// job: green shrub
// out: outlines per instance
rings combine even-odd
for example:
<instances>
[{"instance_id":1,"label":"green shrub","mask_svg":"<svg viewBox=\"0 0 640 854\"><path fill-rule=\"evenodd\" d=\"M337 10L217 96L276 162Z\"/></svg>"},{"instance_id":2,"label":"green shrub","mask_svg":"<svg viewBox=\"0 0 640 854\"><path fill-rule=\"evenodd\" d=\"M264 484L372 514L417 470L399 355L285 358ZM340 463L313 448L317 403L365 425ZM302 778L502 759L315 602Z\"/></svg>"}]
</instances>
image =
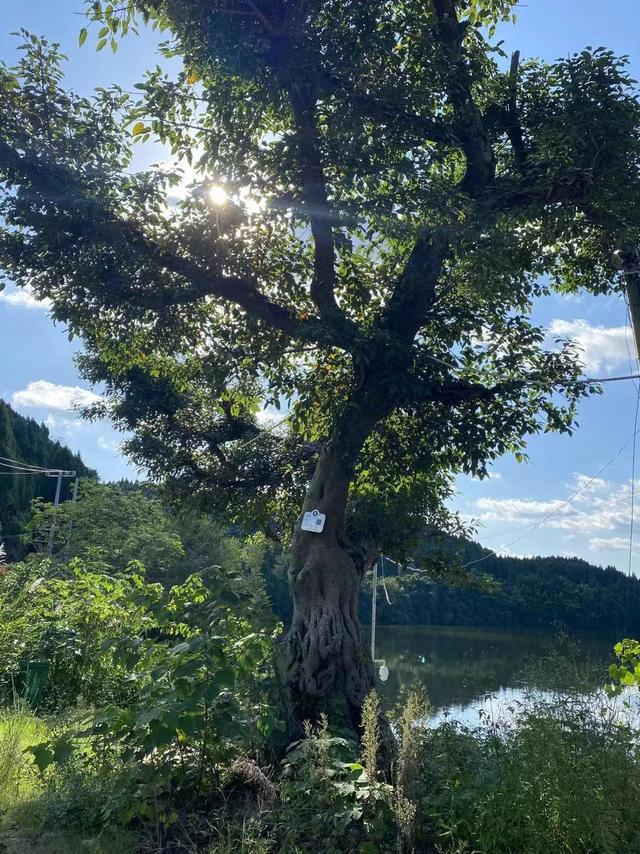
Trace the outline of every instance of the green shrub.
<instances>
[{"instance_id":1,"label":"green shrub","mask_svg":"<svg viewBox=\"0 0 640 854\"><path fill-rule=\"evenodd\" d=\"M167 592L158 584L148 584L137 567L130 575L113 576L81 571L75 563L65 579L43 579L36 588L47 619L58 629L73 619L82 654L75 659L74 683L67 675L68 701L90 698L98 707L72 716L67 704L64 726L52 729L44 740L30 747L42 775L43 790L37 805L43 825L98 831L115 825L153 827L157 848L192 814L219 795L222 775L240 754L266 757L269 741L284 727L278 715L278 697L274 665L274 639L279 629L253 631L256 613L262 606L253 578L228 578L217 568L196 575ZM110 688L91 687L99 674ZM62 695L54 666L55 698ZM53 660L63 659L59 648L50 651ZM62 604L58 608L51 604L54 595ZM66 611L75 603L75 615Z\"/></svg>"},{"instance_id":2,"label":"green shrub","mask_svg":"<svg viewBox=\"0 0 640 854\"><path fill-rule=\"evenodd\" d=\"M438 842L438 850L445 852L485 852L489 854L546 854L550 852L620 854L640 851L640 830L629 814L630 805L640 802L640 769L636 738L630 730L578 700L557 700L550 704L540 703L522 714L514 726L493 725L473 730L448 723L426 734L422 796L417 803L417 839Z\"/></svg>"},{"instance_id":3,"label":"green shrub","mask_svg":"<svg viewBox=\"0 0 640 854\"><path fill-rule=\"evenodd\" d=\"M106 639L115 635L139 635L151 625L150 615L135 604L132 594L143 585L160 595L160 585L146 585L141 565L133 565L126 575L110 575L74 559L67 565L53 565L47 560L34 558L23 564L14 565L0 579L0 690L6 702L20 689L20 661L45 659L51 663L45 696L45 709L56 712L72 705L97 705L123 696L127 689L123 679L125 671L99 653Z\"/></svg>"},{"instance_id":4,"label":"green shrub","mask_svg":"<svg viewBox=\"0 0 640 854\"><path fill-rule=\"evenodd\" d=\"M353 742L329 734L325 718L316 729L307 724L305 738L291 745L282 767L281 798L278 817L280 825L280 852L316 851L378 853L396 851L396 834L392 800L393 790L390 784L379 779L376 758L380 746L378 726L378 701L373 693L367 700L365 708L365 723L362 758L358 757L358 746Z\"/></svg>"}]
</instances>

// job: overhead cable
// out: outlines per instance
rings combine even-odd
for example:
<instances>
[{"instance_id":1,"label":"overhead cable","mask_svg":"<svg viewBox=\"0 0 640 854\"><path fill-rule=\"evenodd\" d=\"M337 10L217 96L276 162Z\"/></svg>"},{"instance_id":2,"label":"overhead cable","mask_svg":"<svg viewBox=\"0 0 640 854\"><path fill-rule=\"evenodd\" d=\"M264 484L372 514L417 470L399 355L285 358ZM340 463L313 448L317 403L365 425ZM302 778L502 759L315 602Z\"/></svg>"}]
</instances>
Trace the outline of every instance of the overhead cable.
<instances>
[{"instance_id":1,"label":"overhead cable","mask_svg":"<svg viewBox=\"0 0 640 854\"><path fill-rule=\"evenodd\" d=\"M640 429L636 427L633 433L629 438L619 449L613 457L593 476L579 488L566 500L536 523L531 526L531 530L504 546L503 549L507 549L520 542L527 537L551 518L559 513L562 509L570 504L574 499L588 488L606 469L610 467L628 446L635 440ZM490 553L478 559L463 564L463 568L478 564L497 554L494 550L490 550Z\"/></svg>"}]
</instances>

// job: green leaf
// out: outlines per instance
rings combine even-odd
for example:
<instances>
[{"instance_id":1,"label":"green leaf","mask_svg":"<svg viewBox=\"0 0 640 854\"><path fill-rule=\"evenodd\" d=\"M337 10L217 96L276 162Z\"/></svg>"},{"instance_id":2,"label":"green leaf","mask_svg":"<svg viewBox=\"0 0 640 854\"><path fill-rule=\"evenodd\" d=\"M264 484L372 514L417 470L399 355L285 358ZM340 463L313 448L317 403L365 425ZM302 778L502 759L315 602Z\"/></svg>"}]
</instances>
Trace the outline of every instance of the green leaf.
<instances>
[{"instance_id":1,"label":"green leaf","mask_svg":"<svg viewBox=\"0 0 640 854\"><path fill-rule=\"evenodd\" d=\"M73 752L73 744L69 738L62 738L57 740L54 746L53 753L55 764L62 764L67 761Z\"/></svg>"},{"instance_id":2,"label":"green leaf","mask_svg":"<svg viewBox=\"0 0 640 854\"><path fill-rule=\"evenodd\" d=\"M133 126L132 133L135 137L145 132L145 126L143 122L139 121Z\"/></svg>"},{"instance_id":3,"label":"green leaf","mask_svg":"<svg viewBox=\"0 0 640 854\"><path fill-rule=\"evenodd\" d=\"M55 762L55 757L53 752L50 747L49 743L43 742L32 746L28 748L27 752L31 753L38 768L42 773L48 767Z\"/></svg>"},{"instance_id":4,"label":"green leaf","mask_svg":"<svg viewBox=\"0 0 640 854\"><path fill-rule=\"evenodd\" d=\"M86 41L88 36L88 31L86 27L84 27L80 30L79 34L78 39L79 46L83 46Z\"/></svg>"}]
</instances>

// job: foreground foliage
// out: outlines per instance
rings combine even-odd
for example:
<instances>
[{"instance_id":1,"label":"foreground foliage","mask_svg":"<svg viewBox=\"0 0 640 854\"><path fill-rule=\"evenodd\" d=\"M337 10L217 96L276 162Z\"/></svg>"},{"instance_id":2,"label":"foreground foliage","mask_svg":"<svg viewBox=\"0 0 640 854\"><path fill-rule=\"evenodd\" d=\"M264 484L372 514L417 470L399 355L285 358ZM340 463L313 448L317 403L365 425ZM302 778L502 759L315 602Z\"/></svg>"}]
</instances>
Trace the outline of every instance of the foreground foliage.
<instances>
[{"instance_id":1,"label":"foreground foliage","mask_svg":"<svg viewBox=\"0 0 640 854\"><path fill-rule=\"evenodd\" d=\"M76 752L40 773L29 753L20 752L10 769L12 783L0 791L0 806L6 818L0 822L0 840L6 838L9 823L20 838L50 839L46 834L74 839L79 850L108 852L116 836L123 852L290 852L360 852L364 854L419 851L447 854L550 854L561 853L633 854L640 845L640 832L629 807L640 799L640 756L633 731L568 698L550 705L540 704L523 709L517 725L488 721L473 729L447 723L433 729L413 717L421 704L411 699L405 723L399 722L399 754L393 777L386 781L354 743L329 733L324 724L291 747L276 771L262 771L250 759L234 760L206 798L183 777L178 788L166 790L158 762L145 769L116 750L98 751L91 737L77 743ZM47 725L23 711L5 715L0 730L0 773L5 781L7 746L21 732L21 744L36 750ZM65 733L65 725L52 721L50 735L53 739Z\"/></svg>"},{"instance_id":2,"label":"foreground foliage","mask_svg":"<svg viewBox=\"0 0 640 854\"><path fill-rule=\"evenodd\" d=\"M391 764L377 696L370 694L364 704L361 744L329 728L327 720L306 727L303 737L289 745L284 739L275 643L277 627L265 610L264 594L251 573L232 575L212 567L167 590L146 580L142 566L134 564L125 573L101 572L76 560L69 565L33 559L27 565L12 565L0 580L0 617L5 685L15 687L0 715L0 839L10 852L183 852L205 854L243 851L252 854L439 852L443 854L546 854L553 853L631 854L640 848L640 832L630 805L640 802L640 759L637 733L606 698L558 692L545 701L531 697L499 719L482 719L476 728L447 723L431 728L427 700L416 693L406 696L392 718L396 741ZM25 657L48 655L52 665L41 711L37 717L18 696L19 659L8 654L13 643ZM580 677L580 661L567 656L560 662L545 661L551 686L553 670L563 685L572 684L567 667ZM638 644L628 640L617 649L629 673L637 666Z\"/></svg>"}]
</instances>

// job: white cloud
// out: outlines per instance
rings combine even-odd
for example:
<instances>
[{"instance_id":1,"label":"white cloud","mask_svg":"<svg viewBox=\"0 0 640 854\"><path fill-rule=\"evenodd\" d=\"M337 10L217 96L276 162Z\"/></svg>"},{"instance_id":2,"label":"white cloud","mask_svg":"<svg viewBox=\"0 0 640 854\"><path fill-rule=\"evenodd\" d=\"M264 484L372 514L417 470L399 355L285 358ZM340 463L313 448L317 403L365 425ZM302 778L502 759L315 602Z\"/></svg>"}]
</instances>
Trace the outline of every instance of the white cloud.
<instances>
[{"instance_id":1,"label":"white cloud","mask_svg":"<svg viewBox=\"0 0 640 854\"><path fill-rule=\"evenodd\" d=\"M533 522L548 513L558 511L562 506L562 500L542 501L531 499L498 499L482 497L476 501L475 505L481 512L479 518L484 521Z\"/></svg>"},{"instance_id":2,"label":"white cloud","mask_svg":"<svg viewBox=\"0 0 640 854\"><path fill-rule=\"evenodd\" d=\"M613 534L625 532L629 525L631 513L631 482L619 483L589 476L584 474L575 474L572 483L568 485L566 498L557 498L546 500L505 498L501 499L484 497L477 500L474 505L480 512L476 517L479 521L505 523L523 527L538 525L541 530L548 529L560 530L573 537L592 536L591 545L595 540L602 544L605 540L597 535L607 532ZM636 481L636 490L640 489L640 484ZM607 547L590 545L592 548ZM579 490L579 494L570 499Z\"/></svg>"},{"instance_id":3,"label":"white cloud","mask_svg":"<svg viewBox=\"0 0 640 854\"><path fill-rule=\"evenodd\" d=\"M549 329L549 336L554 339L558 337L573 339L579 346L582 351L582 359L585 364L585 368L588 373L603 371L607 373L628 363L630 352L632 353L632 342L629 336L629 330L624 326L615 327L593 326L588 321L580 319L570 320L555 319L551 323Z\"/></svg>"},{"instance_id":4,"label":"white cloud","mask_svg":"<svg viewBox=\"0 0 640 854\"><path fill-rule=\"evenodd\" d=\"M54 434L62 436L67 436L71 433L76 433L80 431L88 430L89 424L77 415L56 415L48 414L44 420L45 426Z\"/></svg>"},{"instance_id":5,"label":"white cloud","mask_svg":"<svg viewBox=\"0 0 640 854\"><path fill-rule=\"evenodd\" d=\"M610 538L594 538L590 539L589 544L590 549L595 550L623 550L628 551L629 545L629 538L621 537L612 537Z\"/></svg>"},{"instance_id":6,"label":"white cloud","mask_svg":"<svg viewBox=\"0 0 640 854\"><path fill-rule=\"evenodd\" d=\"M112 452L120 452L120 442L115 439L110 439L102 435L98 437L97 443L100 448L105 451Z\"/></svg>"},{"instance_id":7,"label":"white cloud","mask_svg":"<svg viewBox=\"0 0 640 854\"><path fill-rule=\"evenodd\" d=\"M31 408L44 408L62 411L71 411L80 407L88 406L100 400L100 396L89 390L74 386L61 385L42 380L38 380L28 384L26 388L12 394L11 401L16 407Z\"/></svg>"},{"instance_id":8,"label":"white cloud","mask_svg":"<svg viewBox=\"0 0 640 854\"><path fill-rule=\"evenodd\" d=\"M4 290L0 292L0 301L12 306L30 309L48 309L52 306L49 299L39 300L37 299L30 288L26 287L24 288L14 288L10 290Z\"/></svg>"}]
</instances>

